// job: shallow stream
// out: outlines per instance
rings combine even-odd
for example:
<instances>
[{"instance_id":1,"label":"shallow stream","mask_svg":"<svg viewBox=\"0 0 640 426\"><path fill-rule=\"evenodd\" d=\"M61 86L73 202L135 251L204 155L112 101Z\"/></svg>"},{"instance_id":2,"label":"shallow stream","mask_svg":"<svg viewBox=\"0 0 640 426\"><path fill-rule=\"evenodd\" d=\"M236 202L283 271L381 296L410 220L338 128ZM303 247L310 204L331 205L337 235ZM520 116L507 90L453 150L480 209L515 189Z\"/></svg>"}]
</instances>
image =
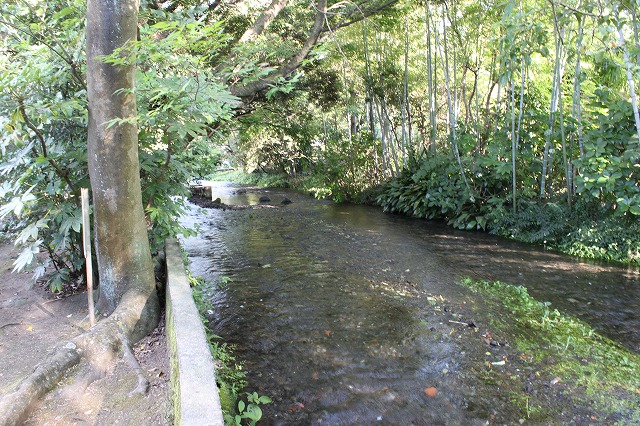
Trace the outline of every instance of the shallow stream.
<instances>
[{"instance_id":1,"label":"shallow stream","mask_svg":"<svg viewBox=\"0 0 640 426\"><path fill-rule=\"evenodd\" d=\"M221 183L213 192L226 204L258 205L260 196L269 196L271 208L231 210L193 208L183 222L200 227L199 235L182 241L191 263L191 272L215 284L225 276L231 280L213 293L210 327L214 333L237 346L237 357L246 362L251 389L272 397L274 402L263 407L265 420L260 424L409 425L512 423L518 422L522 413L509 396L476 377L488 360L500 360L499 348L486 348L479 336L490 323L491 312L486 312L482 301L456 283L463 276L526 286L533 297L589 323L593 328L633 350L640 353L640 272L636 269L582 261L539 248L509 241L478 232L460 232L438 223L385 214L376 208L319 201L294 191L249 188L246 193L237 186ZM293 202L287 206L280 203L285 197ZM478 327L464 326L471 321Z\"/></svg>"}]
</instances>

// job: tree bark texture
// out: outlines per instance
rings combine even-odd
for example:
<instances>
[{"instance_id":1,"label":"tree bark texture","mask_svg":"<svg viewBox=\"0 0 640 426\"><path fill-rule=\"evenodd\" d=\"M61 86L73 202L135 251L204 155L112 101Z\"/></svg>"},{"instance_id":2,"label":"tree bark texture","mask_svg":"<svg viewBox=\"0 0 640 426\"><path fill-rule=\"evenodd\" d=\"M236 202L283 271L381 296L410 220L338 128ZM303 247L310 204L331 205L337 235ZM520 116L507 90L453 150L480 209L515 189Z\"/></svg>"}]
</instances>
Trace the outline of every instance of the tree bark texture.
<instances>
[{"instance_id":1,"label":"tree bark texture","mask_svg":"<svg viewBox=\"0 0 640 426\"><path fill-rule=\"evenodd\" d=\"M100 280L99 297L97 308L102 315L111 314L127 293L126 301L140 304L145 307L137 314L139 323L134 326L143 336L151 325L157 310L157 296L155 292L155 280L142 204L138 154L135 95L133 91L135 82L135 58L131 57L124 66L114 66L103 62L99 57L110 54L130 41L136 39L139 0L88 0L87 11L87 69L89 112L88 145L88 162L93 195L96 248ZM113 119L129 119L125 124L109 124Z\"/></svg>"}]
</instances>

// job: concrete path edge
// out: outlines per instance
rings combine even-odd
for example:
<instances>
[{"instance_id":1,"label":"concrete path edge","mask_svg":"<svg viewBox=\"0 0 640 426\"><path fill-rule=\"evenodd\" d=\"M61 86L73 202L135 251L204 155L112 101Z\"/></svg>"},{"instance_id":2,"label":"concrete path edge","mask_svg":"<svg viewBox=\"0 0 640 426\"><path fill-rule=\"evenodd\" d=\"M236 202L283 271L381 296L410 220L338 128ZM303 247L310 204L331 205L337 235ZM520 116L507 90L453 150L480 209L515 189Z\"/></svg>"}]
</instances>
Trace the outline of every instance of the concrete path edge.
<instances>
[{"instance_id":1,"label":"concrete path edge","mask_svg":"<svg viewBox=\"0 0 640 426\"><path fill-rule=\"evenodd\" d=\"M168 239L165 246L167 273L166 302L166 331L171 367L171 382L174 417L174 424L178 426L223 426L224 422L215 375L214 363L208 344L204 328L194 301L182 258L179 243L174 239Z\"/></svg>"}]
</instances>

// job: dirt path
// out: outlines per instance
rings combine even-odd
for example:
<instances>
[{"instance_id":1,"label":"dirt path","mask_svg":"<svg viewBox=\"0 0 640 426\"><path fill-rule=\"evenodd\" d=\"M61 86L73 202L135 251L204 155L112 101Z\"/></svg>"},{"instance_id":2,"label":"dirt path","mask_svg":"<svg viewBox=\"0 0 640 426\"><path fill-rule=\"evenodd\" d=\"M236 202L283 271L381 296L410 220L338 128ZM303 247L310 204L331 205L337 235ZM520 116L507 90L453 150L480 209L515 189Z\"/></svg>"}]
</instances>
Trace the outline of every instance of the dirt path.
<instances>
[{"instance_id":1,"label":"dirt path","mask_svg":"<svg viewBox=\"0 0 640 426\"><path fill-rule=\"evenodd\" d=\"M75 383L72 376L66 378L63 385L50 392L32 412L25 425L97 425L130 424L139 426L146 425L168 425L172 423L170 419L169 380L169 366L163 322L153 333L134 346L134 352L150 383L148 395L127 396L137 385L137 374L121 359L106 376L85 388ZM0 397L13 390L17 383L32 372L35 366L41 361L59 344L78 334L86 324L87 301L85 293L59 299L38 286L34 286L29 274L11 274L17 252L11 244L0 243L0 366Z\"/></svg>"}]
</instances>

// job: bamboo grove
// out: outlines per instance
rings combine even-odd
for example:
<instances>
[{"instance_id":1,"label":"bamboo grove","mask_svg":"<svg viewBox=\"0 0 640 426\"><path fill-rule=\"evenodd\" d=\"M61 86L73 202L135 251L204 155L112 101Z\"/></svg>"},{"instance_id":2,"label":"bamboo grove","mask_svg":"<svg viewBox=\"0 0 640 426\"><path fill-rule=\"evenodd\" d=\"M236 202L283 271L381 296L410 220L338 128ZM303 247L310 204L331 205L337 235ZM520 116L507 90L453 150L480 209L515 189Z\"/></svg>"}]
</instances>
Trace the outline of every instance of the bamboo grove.
<instances>
[{"instance_id":1,"label":"bamboo grove","mask_svg":"<svg viewBox=\"0 0 640 426\"><path fill-rule=\"evenodd\" d=\"M375 200L387 210L432 219L444 219L458 228L483 229L536 243L559 245L573 254L609 258L608 251L622 251L612 258L638 261L637 217L640 213L640 144L636 87L640 68L640 41L638 32L637 3L530 1L456 1L406 2L342 30L328 28L324 44L316 52L317 60L303 68L305 74L295 94L275 96L270 104L256 109L252 118L241 119L242 160L252 169L266 166L291 173L308 168L316 178L308 185L320 193L340 199L354 198L367 188L389 181ZM329 9L330 13L339 13L342 2ZM275 111L272 101L280 101L283 108ZM619 234L610 239L602 235Z\"/></svg>"},{"instance_id":2,"label":"bamboo grove","mask_svg":"<svg viewBox=\"0 0 640 426\"><path fill-rule=\"evenodd\" d=\"M340 90L339 100L329 109L321 96L306 99L323 131L324 142L339 135L352 150L370 145L372 162L379 180L400 175L410 162L440 154L449 155L457 167L465 189L473 196L481 195L483 180L469 169L468 162L482 163L497 179L508 179L509 205L515 210L519 199L555 199L561 196L570 207L576 195L596 198L622 213L640 214L638 175L638 113L635 89L640 58L636 4L525 2L453 2L398 5L393 13L364 20L360 25L332 34L325 44L331 58L320 65L324 73L333 73L334 87Z\"/></svg>"}]
</instances>

